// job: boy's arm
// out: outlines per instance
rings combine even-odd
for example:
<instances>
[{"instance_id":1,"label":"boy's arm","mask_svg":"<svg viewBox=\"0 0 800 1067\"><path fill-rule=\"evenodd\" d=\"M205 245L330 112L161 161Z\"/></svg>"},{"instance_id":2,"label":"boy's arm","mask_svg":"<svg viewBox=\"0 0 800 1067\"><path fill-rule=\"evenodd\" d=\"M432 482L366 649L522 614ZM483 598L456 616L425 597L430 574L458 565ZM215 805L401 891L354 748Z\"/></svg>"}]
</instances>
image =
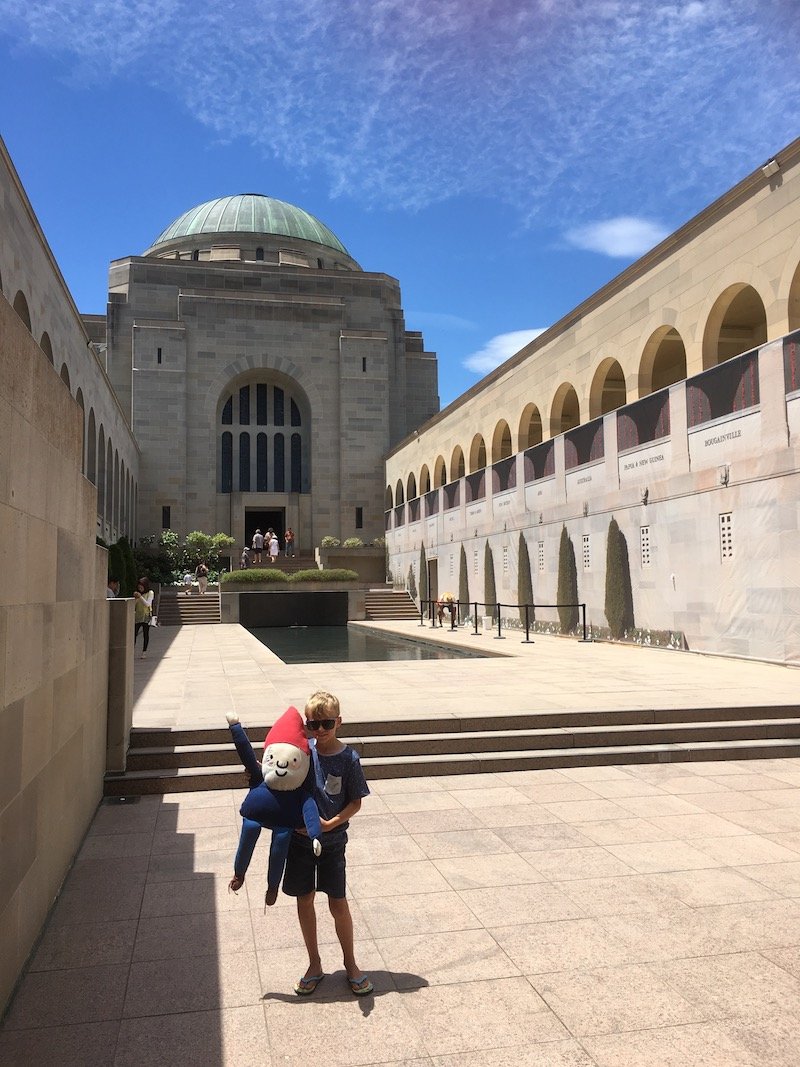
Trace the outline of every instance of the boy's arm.
<instances>
[{"instance_id":1,"label":"boy's arm","mask_svg":"<svg viewBox=\"0 0 800 1067\"><path fill-rule=\"evenodd\" d=\"M326 832L333 830L345 823L360 810L362 802L360 796L347 804L342 810L330 819L320 819L320 824L323 831Z\"/></svg>"}]
</instances>

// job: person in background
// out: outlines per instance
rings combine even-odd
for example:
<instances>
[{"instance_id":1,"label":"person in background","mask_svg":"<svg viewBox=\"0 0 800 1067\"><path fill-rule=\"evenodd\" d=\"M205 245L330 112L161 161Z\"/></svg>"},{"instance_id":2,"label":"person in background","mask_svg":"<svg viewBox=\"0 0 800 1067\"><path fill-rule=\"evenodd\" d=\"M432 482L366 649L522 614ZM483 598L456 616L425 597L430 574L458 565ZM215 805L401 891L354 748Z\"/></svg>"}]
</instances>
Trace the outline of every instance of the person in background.
<instances>
[{"instance_id":1,"label":"person in background","mask_svg":"<svg viewBox=\"0 0 800 1067\"><path fill-rule=\"evenodd\" d=\"M250 550L248 546L244 546L242 552L240 562L240 569L247 569L251 566L250 554Z\"/></svg>"},{"instance_id":2,"label":"person in background","mask_svg":"<svg viewBox=\"0 0 800 1067\"><path fill-rule=\"evenodd\" d=\"M106 595L107 599L119 598L120 587L120 583L119 579L111 575L108 579L107 591Z\"/></svg>"},{"instance_id":3,"label":"person in background","mask_svg":"<svg viewBox=\"0 0 800 1067\"><path fill-rule=\"evenodd\" d=\"M264 537L259 527L257 528L253 537L252 543L253 557L253 562L259 565L262 561L262 552L264 548Z\"/></svg>"},{"instance_id":4,"label":"person in background","mask_svg":"<svg viewBox=\"0 0 800 1067\"><path fill-rule=\"evenodd\" d=\"M280 549L277 534L271 530L269 542L269 551L271 562L275 563L280 553Z\"/></svg>"},{"instance_id":5,"label":"person in background","mask_svg":"<svg viewBox=\"0 0 800 1067\"><path fill-rule=\"evenodd\" d=\"M154 599L154 593L147 578L140 578L134 593L135 605L134 604L135 619L134 648L140 629L143 635L143 645L141 658L145 658L148 649L150 628L152 616L152 607Z\"/></svg>"},{"instance_id":6,"label":"person in background","mask_svg":"<svg viewBox=\"0 0 800 1067\"><path fill-rule=\"evenodd\" d=\"M201 595L205 595L208 583L208 567L202 560L198 565L195 572L195 577L198 583L199 591Z\"/></svg>"},{"instance_id":7,"label":"person in background","mask_svg":"<svg viewBox=\"0 0 800 1067\"><path fill-rule=\"evenodd\" d=\"M194 577L191 572L186 572L183 577L184 591L186 596L189 596L191 594Z\"/></svg>"},{"instance_id":8,"label":"person in background","mask_svg":"<svg viewBox=\"0 0 800 1067\"><path fill-rule=\"evenodd\" d=\"M285 546L284 547L284 553L286 557L290 556L294 557L294 542L295 536L291 527L288 527L284 535Z\"/></svg>"}]
</instances>

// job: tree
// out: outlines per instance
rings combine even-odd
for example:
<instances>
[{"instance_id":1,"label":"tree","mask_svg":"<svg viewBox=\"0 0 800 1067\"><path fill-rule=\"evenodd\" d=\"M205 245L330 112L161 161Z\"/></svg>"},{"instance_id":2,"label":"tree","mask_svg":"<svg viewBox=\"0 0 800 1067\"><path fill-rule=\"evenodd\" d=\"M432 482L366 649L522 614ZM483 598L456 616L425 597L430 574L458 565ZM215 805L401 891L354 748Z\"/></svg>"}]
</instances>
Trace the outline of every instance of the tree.
<instances>
[{"instance_id":1,"label":"tree","mask_svg":"<svg viewBox=\"0 0 800 1067\"><path fill-rule=\"evenodd\" d=\"M608 528L607 543L605 601L605 611L612 637L620 640L628 629L632 629L634 625L633 599L628 548L626 539L613 516Z\"/></svg>"},{"instance_id":2,"label":"tree","mask_svg":"<svg viewBox=\"0 0 800 1067\"><path fill-rule=\"evenodd\" d=\"M497 603L497 599L493 556L490 544L487 540L485 547L484 562L484 589L485 611L495 617L495 607Z\"/></svg>"},{"instance_id":3,"label":"tree","mask_svg":"<svg viewBox=\"0 0 800 1067\"><path fill-rule=\"evenodd\" d=\"M420 549L419 566L419 591L421 610L425 611L429 595L427 565L427 561L424 543L423 542Z\"/></svg>"},{"instance_id":4,"label":"tree","mask_svg":"<svg viewBox=\"0 0 800 1067\"><path fill-rule=\"evenodd\" d=\"M519 537L518 562L518 576L517 591L520 619L524 626L526 619L525 605L533 605L533 594L531 570L529 553L524 534L520 530ZM532 606L528 616L531 621L535 619L535 611Z\"/></svg>"},{"instance_id":5,"label":"tree","mask_svg":"<svg viewBox=\"0 0 800 1067\"><path fill-rule=\"evenodd\" d=\"M462 619L469 614L469 587L466 552L462 544L460 554L459 577L459 586L458 597L461 607L461 615Z\"/></svg>"},{"instance_id":6,"label":"tree","mask_svg":"<svg viewBox=\"0 0 800 1067\"><path fill-rule=\"evenodd\" d=\"M118 545L121 549L124 560L124 574L120 575L121 585L121 595L125 597L132 597L139 577L136 571L136 566L132 548L127 537L123 537L119 539Z\"/></svg>"},{"instance_id":7,"label":"tree","mask_svg":"<svg viewBox=\"0 0 800 1067\"><path fill-rule=\"evenodd\" d=\"M407 581L407 588L409 593L415 601L417 597L417 590L414 573L413 566L411 563L409 566Z\"/></svg>"},{"instance_id":8,"label":"tree","mask_svg":"<svg viewBox=\"0 0 800 1067\"><path fill-rule=\"evenodd\" d=\"M118 542L108 547L108 577L116 578L120 583L120 596L124 597L131 596L132 592L128 593L126 589L126 572L124 554L121 546Z\"/></svg>"},{"instance_id":9,"label":"tree","mask_svg":"<svg viewBox=\"0 0 800 1067\"><path fill-rule=\"evenodd\" d=\"M578 600L577 569L573 544L564 524L562 528L559 551L557 597L560 628L562 633L574 632L578 624Z\"/></svg>"}]
</instances>

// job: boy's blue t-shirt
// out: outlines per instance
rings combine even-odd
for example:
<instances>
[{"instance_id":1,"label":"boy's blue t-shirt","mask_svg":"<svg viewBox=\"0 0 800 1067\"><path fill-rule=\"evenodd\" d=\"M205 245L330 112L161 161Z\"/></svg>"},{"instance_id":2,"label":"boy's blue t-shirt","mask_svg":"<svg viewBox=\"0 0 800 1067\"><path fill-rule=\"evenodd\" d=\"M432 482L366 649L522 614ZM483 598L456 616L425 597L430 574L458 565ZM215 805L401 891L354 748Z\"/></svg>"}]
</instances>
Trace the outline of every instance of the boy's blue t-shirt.
<instances>
[{"instance_id":1,"label":"boy's blue t-shirt","mask_svg":"<svg viewBox=\"0 0 800 1067\"><path fill-rule=\"evenodd\" d=\"M352 801L369 795L369 789L365 779L358 754L354 749L347 745L339 752L333 755L322 755L317 751L316 742L313 738L308 741L311 749L312 767L314 774L314 795L321 819L329 819L338 814ZM346 831L349 822L328 833L335 834Z\"/></svg>"}]
</instances>

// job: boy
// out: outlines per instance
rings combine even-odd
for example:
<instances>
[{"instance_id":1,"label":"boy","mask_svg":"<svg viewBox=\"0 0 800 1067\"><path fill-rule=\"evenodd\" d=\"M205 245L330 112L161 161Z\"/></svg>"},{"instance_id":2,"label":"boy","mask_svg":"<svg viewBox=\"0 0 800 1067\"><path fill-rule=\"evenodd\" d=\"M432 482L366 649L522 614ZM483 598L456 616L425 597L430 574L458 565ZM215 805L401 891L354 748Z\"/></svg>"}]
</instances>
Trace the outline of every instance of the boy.
<instances>
[{"instance_id":1,"label":"boy","mask_svg":"<svg viewBox=\"0 0 800 1067\"><path fill-rule=\"evenodd\" d=\"M306 725L312 753L312 768L315 776L314 797L318 805L322 830L322 853L318 858L314 856L310 839L298 831L293 834L289 849L283 886L284 893L297 898L298 917L309 959L309 967L294 988L298 997L312 994L324 977L318 948L314 890L326 893L343 955L343 960L351 991L357 996L366 996L374 990L372 983L355 962L353 924L346 896L346 849L348 820L360 810L362 798L370 794L357 753L338 739L336 732L341 723L339 700L328 692L317 692L310 697L305 708Z\"/></svg>"}]
</instances>

